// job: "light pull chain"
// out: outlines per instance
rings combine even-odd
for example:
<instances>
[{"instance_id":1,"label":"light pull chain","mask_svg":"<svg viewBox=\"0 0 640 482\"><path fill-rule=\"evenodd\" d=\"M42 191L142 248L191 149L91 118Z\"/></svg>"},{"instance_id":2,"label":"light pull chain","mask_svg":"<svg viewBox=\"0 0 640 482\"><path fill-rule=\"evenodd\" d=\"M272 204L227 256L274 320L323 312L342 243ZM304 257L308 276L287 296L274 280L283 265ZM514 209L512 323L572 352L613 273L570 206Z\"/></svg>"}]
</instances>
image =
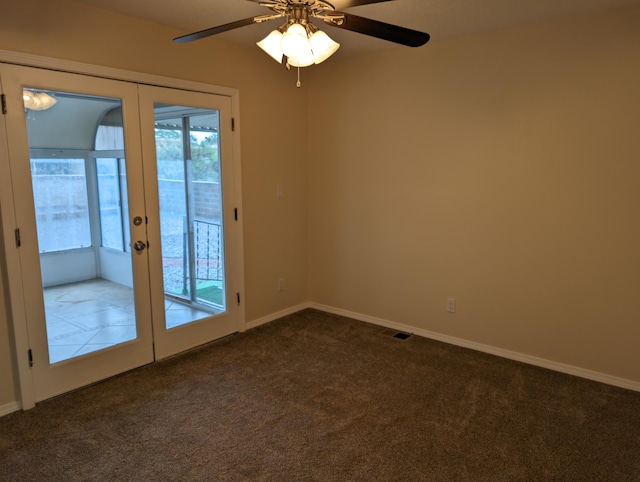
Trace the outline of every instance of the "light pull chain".
<instances>
[{"instance_id":1,"label":"light pull chain","mask_svg":"<svg viewBox=\"0 0 640 482\"><path fill-rule=\"evenodd\" d=\"M299 88L301 87L300 76L300 67L298 67L297 70L298 79L297 80L296 87Z\"/></svg>"}]
</instances>

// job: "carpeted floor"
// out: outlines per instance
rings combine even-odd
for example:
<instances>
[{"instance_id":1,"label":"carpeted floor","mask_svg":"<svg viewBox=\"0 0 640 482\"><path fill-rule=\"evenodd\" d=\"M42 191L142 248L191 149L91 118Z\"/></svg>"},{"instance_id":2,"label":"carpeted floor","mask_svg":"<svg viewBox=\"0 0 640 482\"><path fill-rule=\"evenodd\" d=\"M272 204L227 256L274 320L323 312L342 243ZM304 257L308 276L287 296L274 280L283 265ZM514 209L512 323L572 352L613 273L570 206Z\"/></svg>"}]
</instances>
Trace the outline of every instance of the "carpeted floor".
<instances>
[{"instance_id":1,"label":"carpeted floor","mask_svg":"<svg viewBox=\"0 0 640 482\"><path fill-rule=\"evenodd\" d=\"M640 394L412 336L404 341L388 335L383 328L308 309L269 324L38 405L34 410L0 417L0 480L5 481L523 481L640 481Z\"/></svg>"}]
</instances>

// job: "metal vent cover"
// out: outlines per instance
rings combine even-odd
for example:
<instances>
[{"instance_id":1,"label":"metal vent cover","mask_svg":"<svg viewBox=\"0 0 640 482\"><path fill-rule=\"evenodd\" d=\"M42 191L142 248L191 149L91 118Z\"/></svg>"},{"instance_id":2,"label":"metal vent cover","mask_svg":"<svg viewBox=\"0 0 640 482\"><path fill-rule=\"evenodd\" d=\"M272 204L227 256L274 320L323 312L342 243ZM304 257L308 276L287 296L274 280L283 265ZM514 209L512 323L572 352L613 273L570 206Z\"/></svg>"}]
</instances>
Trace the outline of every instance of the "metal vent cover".
<instances>
[{"instance_id":1,"label":"metal vent cover","mask_svg":"<svg viewBox=\"0 0 640 482\"><path fill-rule=\"evenodd\" d=\"M408 339L411 335L412 334L400 331L388 329L383 331L383 334L395 338L402 340L404 340Z\"/></svg>"}]
</instances>

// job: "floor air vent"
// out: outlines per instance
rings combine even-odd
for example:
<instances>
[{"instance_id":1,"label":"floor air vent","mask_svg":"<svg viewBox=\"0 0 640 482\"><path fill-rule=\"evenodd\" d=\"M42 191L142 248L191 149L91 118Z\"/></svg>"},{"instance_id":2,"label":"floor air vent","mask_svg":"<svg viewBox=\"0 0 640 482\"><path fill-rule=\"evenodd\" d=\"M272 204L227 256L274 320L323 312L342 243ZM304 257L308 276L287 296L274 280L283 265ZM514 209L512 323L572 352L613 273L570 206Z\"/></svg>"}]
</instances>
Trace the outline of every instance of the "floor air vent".
<instances>
[{"instance_id":1,"label":"floor air vent","mask_svg":"<svg viewBox=\"0 0 640 482\"><path fill-rule=\"evenodd\" d=\"M397 330L386 330L382 333L384 334L398 339L404 340L408 339L411 335L410 333L395 331Z\"/></svg>"}]
</instances>

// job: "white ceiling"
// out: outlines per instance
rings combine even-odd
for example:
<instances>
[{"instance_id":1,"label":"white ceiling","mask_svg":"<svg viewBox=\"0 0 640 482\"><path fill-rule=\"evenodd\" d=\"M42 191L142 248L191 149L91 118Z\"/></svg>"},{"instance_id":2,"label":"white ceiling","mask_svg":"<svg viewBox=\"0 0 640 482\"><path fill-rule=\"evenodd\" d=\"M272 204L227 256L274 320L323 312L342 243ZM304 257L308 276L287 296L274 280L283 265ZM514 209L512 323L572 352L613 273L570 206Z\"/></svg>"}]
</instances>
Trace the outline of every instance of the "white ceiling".
<instances>
[{"instance_id":1,"label":"white ceiling","mask_svg":"<svg viewBox=\"0 0 640 482\"><path fill-rule=\"evenodd\" d=\"M640 0L392 0L345 9L348 13L430 33L432 42L455 37L544 20L549 18L612 8L630 4L640 4ZM83 3L176 28L184 34L271 12L254 1L239 0L76 0ZM337 55L343 56L397 46L396 44L328 26L319 23L326 32L342 45ZM217 35L221 39L246 45L253 45L280 24L280 19L260 24L251 25ZM208 42L208 38L197 42Z\"/></svg>"}]
</instances>

